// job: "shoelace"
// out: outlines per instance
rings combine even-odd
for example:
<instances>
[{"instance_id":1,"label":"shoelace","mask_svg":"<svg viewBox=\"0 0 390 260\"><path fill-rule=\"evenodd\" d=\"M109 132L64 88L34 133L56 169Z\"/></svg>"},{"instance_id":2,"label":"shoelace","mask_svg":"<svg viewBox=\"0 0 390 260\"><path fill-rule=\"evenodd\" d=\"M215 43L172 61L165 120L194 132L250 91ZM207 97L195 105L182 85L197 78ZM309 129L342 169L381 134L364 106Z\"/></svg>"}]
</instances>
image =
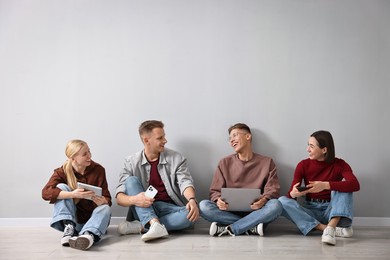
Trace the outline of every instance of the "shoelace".
<instances>
[{"instance_id":1,"label":"shoelace","mask_svg":"<svg viewBox=\"0 0 390 260\"><path fill-rule=\"evenodd\" d=\"M322 234L326 235L335 236L335 229L332 229L327 227L324 231L324 233Z\"/></svg>"},{"instance_id":2,"label":"shoelace","mask_svg":"<svg viewBox=\"0 0 390 260\"><path fill-rule=\"evenodd\" d=\"M73 236L74 232L74 226L70 224L66 224L68 225L65 225L64 233L64 237L67 236Z\"/></svg>"},{"instance_id":3,"label":"shoelace","mask_svg":"<svg viewBox=\"0 0 390 260\"><path fill-rule=\"evenodd\" d=\"M257 226L254 227L249 230L249 232L252 234L258 234L257 230Z\"/></svg>"},{"instance_id":4,"label":"shoelace","mask_svg":"<svg viewBox=\"0 0 390 260\"><path fill-rule=\"evenodd\" d=\"M230 236L234 236L230 231L228 228L229 227L217 227L217 233L222 232L218 235L219 237L225 234L229 234Z\"/></svg>"},{"instance_id":5,"label":"shoelace","mask_svg":"<svg viewBox=\"0 0 390 260\"><path fill-rule=\"evenodd\" d=\"M338 236L342 237L347 236L347 233L346 228L336 227L335 231L335 235Z\"/></svg>"},{"instance_id":6,"label":"shoelace","mask_svg":"<svg viewBox=\"0 0 390 260\"><path fill-rule=\"evenodd\" d=\"M257 227L254 227L250 229L245 232L246 235L257 234L258 234L257 229Z\"/></svg>"}]
</instances>

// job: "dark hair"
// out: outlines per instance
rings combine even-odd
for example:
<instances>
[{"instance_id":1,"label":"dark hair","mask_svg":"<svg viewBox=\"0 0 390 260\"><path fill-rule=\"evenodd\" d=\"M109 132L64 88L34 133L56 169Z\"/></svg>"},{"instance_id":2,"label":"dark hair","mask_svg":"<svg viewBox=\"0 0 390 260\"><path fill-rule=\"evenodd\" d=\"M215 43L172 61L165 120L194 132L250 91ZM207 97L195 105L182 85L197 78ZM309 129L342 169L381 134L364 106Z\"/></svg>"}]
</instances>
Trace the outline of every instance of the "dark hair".
<instances>
[{"instance_id":1,"label":"dark hair","mask_svg":"<svg viewBox=\"0 0 390 260\"><path fill-rule=\"evenodd\" d=\"M251 134L251 130L250 129L246 124L242 123L236 123L236 124L230 127L229 126L228 133L230 134L232 130L237 129L245 130L246 131Z\"/></svg>"},{"instance_id":2,"label":"dark hair","mask_svg":"<svg viewBox=\"0 0 390 260\"><path fill-rule=\"evenodd\" d=\"M146 133L149 133L153 131L153 129L158 128L164 128L164 123L163 125L162 121L152 120L148 120L141 123L141 125L139 127L139 132L140 136Z\"/></svg>"},{"instance_id":3,"label":"dark hair","mask_svg":"<svg viewBox=\"0 0 390 260\"><path fill-rule=\"evenodd\" d=\"M320 148L327 148L327 151L325 155L325 161L329 163L330 162L332 162L335 158L335 148L333 138L330 132L322 130L318 131L317 131L312 134L311 137L314 137L317 141L319 145Z\"/></svg>"}]
</instances>

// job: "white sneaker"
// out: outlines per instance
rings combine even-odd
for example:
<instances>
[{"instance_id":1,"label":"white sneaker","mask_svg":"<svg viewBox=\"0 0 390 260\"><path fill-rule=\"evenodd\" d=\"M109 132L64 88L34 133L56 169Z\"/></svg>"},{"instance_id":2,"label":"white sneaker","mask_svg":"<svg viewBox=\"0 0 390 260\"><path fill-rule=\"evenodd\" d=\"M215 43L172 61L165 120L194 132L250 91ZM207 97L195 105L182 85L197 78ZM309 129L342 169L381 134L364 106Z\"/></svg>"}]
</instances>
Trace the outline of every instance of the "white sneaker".
<instances>
[{"instance_id":1,"label":"white sneaker","mask_svg":"<svg viewBox=\"0 0 390 260\"><path fill-rule=\"evenodd\" d=\"M263 223L262 223L258 224L258 225L254 227L249 230L248 229L248 234L250 234L262 236L264 235L263 230Z\"/></svg>"},{"instance_id":2,"label":"white sneaker","mask_svg":"<svg viewBox=\"0 0 390 260\"><path fill-rule=\"evenodd\" d=\"M164 225L160 224L160 223L156 221L151 224L148 232L144 234L141 238L142 241L147 242L147 241L168 236L168 233Z\"/></svg>"},{"instance_id":3,"label":"white sneaker","mask_svg":"<svg viewBox=\"0 0 390 260\"><path fill-rule=\"evenodd\" d=\"M86 250L90 248L93 245L94 241L93 235L87 233L77 237L73 237L69 239L69 244L71 248L82 250Z\"/></svg>"},{"instance_id":4,"label":"white sneaker","mask_svg":"<svg viewBox=\"0 0 390 260\"><path fill-rule=\"evenodd\" d=\"M336 229L335 233L336 237L341 237L348 238L353 236L353 230L352 226L350 227L344 228L340 227L336 227Z\"/></svg>"},{"instance_id":5,"label":"white sneaker","mask_svg":"<svg viewBox=\"0 0 390 260\"><path fill-rule=\"evenodd\" d=\"M336 243L335 232L335 228L331 227L332 226L327 226L324 230L322 236L322 243L325 243L331 245L335 245Z\"/></svg>"},{"instance_id":6,"label":"white sneaker","mask_svg":"<svg viewBox=\"0 0 390 260\"><path fill-rule=\"evenodd\" d=\"M129 221L125 221L119 224L117 230L120 235L137 234L141 234L142 228L140 221L136 220L130 222Z\"/></svg>"}]
</instances>

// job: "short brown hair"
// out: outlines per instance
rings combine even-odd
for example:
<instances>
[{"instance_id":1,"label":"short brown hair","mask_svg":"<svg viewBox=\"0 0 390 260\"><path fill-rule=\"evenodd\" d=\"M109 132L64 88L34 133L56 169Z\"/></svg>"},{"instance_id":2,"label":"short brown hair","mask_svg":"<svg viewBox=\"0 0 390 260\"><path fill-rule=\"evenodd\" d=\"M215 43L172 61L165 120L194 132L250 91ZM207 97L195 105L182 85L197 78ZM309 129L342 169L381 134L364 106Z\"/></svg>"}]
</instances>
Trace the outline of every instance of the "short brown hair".
<instances>
[{"instance_id":1,"label":"short brown hair","mask_svg":"<svg viewBox=\"0 0 390 260\"><path fill-rule=\"evenodd\" d=\"M153 129L158 128L164 128L164 125L162 121L154 120L148 120L141 123L141 125L139 127L139 134L140 136L144 134L149 133L153 131Z\"/></svg>"},{"instance_id":2,"label":"short brown hair","mask_svg":"<svg viewBox=\"0 0 390 260\"><path fill-rule=\"evenodd\" d=\"M246 124L242 123L237 123L233 125L234 126L229 127L228 132L230 134L232 130L237 129L245 130L246 131L251 134L251 130L250 129Z\"/></svg>"}]
</instances>

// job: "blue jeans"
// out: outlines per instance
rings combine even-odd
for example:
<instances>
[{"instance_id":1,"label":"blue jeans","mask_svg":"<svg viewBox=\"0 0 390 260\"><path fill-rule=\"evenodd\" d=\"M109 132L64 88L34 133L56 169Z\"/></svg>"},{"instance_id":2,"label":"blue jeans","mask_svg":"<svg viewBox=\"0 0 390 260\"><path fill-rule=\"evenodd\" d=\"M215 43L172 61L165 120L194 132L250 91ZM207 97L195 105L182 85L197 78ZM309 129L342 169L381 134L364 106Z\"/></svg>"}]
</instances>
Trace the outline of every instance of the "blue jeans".
<instances>
[{"instance_id":1,"label":"blue jeans","mask_svg":"<svg viewBox=\"0 0 390 260\"><path fill-rule=\"evenodd\" d=\"M319 202L303 201L301 205L297 200L289 198L285 196L279 198L279 200L283 206L283 210L282 215L297 225L298 228L305 236L318 225L321 224L328 224L333 217L341 217L341 218L337 226L342 227L349 227L352 225L353 213L353 197L351 193L332 191L331 194L331 201L323 203Z\"/></svg>"},{"instance_id":2,"label":"blue jeans","mask_svg":"<svg viewBox=\"0 0 390 260\"><path fill-rule=\"evenodd\" d=\"M57 230L62 231L64 230L63 220L70 220L76 224L76 230L79 234L83 234L87 231L92 233L100 238L105 234L109 225L110 220L111 216L111 209L109 205L103 205L96 207L93 211L91 216L89 220L84 224L77 223L76 214L77 208L72 199L62 199L57 201L54 205L54 209L53 218L51 223L51 227ZM64 191L71 191L68 185L62 183L57 185L57 187Z\"/></svg>"},{"instance_id":3,"label":"blue jeans","mask_svg":"<svg viewBox=\"0 0 390 260\"><path fill-rule=\"evenodd\" d=\"M164 224L164 225L168 231L185 229L193 226L193 223L187 219L188 211L185 206L178 206L174 204L161 201L155 201L152 206L147 208L135 206L131 206L129 210L133 213L135 218L139 220L144 227L148 225L149 221L155 218L159 219L160 223ZM134 196L140 193L145 191L138 177L134 176L131 176L126 179L125 185L126 189L126 194L130 196Z\"/></svg>"},{"instance_id":4,"label":"blue jeans","mask_svg":"<svg viewBox=\"0 0 390 260\"><path fill-rule=\"evenodd\" d=\"M199 203L200 213L203 218L210 222L216 222L222 225L230 225L231 229L234 234L238 235L244 233L250 229L256 226L261 223L266 225L274 220L279 217L283 209L280 203L277 199L271 199L260 209L250 212L234 212L224 211L219 209L215 202L208 200L204 200Z\"/></svg>"}]
</instances>

